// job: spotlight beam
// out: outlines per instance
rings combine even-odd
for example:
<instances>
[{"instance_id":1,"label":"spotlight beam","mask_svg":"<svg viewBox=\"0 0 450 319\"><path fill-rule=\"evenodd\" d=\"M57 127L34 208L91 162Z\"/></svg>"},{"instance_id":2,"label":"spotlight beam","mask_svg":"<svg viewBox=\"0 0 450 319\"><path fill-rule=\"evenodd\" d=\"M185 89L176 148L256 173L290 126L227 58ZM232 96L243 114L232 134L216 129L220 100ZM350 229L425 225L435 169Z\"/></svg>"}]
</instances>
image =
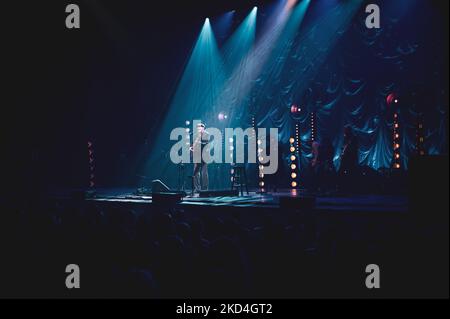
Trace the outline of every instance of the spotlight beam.
<instances>
[{"instance_id":1,"label":"spotlight beam","mask_svg":"<svg viewBox=\"0 0 450 319\"><path fill-rule=\"evenodd\" d=\"M150 157L143 168L145 175L152 179L155 179L162 175L166 176L167 185L176 185L177 177L177 173L176 169L170 169L173 165L168 158L171 143L169 139L170 133L173 128L183 126L187 119L201 119L205 111L211 106L218 95L223 81L223 64L211 24L209 18L206 18L200 33L198 37L172 99L165 117L160 127L157 138L153 137L153 148L160 151L144 155Z\"/></svg>"},{"instance_id":2,"label":"spotlight beam","mask_svg":"<svg viewBox=\"0 0 450 319\"><path fill-rule=\"evenodd\" d=\"M236 66L231 74L228 78L223 91L222 91L215 105L228 105L233 112L230 112L230 118L238 118L241 111L240 107L253 86L254 82L259 75L273 48L276 42L283 30L289 16L290 11L286 11L285 7L281 7L273 13L263 37L242 59ZM254 8L250 14L256 14L257 10Z\"/></svg>"}]
</instances>

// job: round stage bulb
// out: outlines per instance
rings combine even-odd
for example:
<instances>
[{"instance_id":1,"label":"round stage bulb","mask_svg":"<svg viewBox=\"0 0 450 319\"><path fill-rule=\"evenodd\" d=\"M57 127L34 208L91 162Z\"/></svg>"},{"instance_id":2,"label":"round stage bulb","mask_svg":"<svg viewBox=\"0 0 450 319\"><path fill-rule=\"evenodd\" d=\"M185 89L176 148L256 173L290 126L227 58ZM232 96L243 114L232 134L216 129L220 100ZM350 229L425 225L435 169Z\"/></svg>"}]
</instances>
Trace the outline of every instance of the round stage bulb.
<instances>
[{"instance_id":1,"label":"round stage bulb","mask_svg":"<svg viewBox=\"0 0 450 319\"><path fill-rule=\"evenodd\" d=\"M263 162L264 161L264 157L260 156L262 157L259 157L259 162Z\"/></svg>"},{"instance_id":2,"label":"round stage bulb","mask_svg":"<svg viewBox=\"0 0 450 319\"><path fill-rule=\"evenodd\" d=\"M188 127L190 125L190 121L186 121L185 123Z\"/></svg>"},{"instance_id":3,"label":"round stage bulb","mask_svg":"<svg viewBox=\"0 0 450 319\"><path fill-rule=\"evenodd\" d=\"M290 159L292 160L290 161L295 161L296 159L296 158L293 154Z\"/></svg>"},{"instance_id":4,"label":"round stage bulb","mask_svg":"<svg viewBox=\"0 0 450 319\"><path fill-rule=\"evenodd\" d=\"M260 187L264 187L265 183L262 181L259 183Z\"/></svg>"},{"instance_id":5,"label":"round stage bulb","mask_svg":"<svg viewBox=\"0 0 450 319\"><path fill-rule=\"evenodd\" d=\"M292 173L291 176L294 180L297 176L297 174L296 173Z\"/></svg>"},{"instance_id":6,"label":"round stage bulb","mask_svg":"<svg viewBox=\"0 0 450 319\"><path fill-rule=\"evenodd\" d=\"M289 142L291 143L289 144L294 144L295 140L294 138L290 138Z\"/></svg>"},{"instance_id":7,"label":"round stage bulb","mask_svg":"<svg viewBox=\"0 0 450 319\"><path fill-rule=\"evenodd\" d=\"M291 167L292 170L295 170L296 169L296 165L294 164L292 164Z\"/></svg>"},{"instance_id":8,"label":"round stage bulb","mask_svg":"<svg viewBox=\"0 0 450 319\"><path fill-rule=\"evenodd\" d=\"M293 181L295 182L292 182L291 186L293 187L297 187L297 182Z\"/></svg>"},{"instance_id":9,"label":"round stage bulb","mask_svg":"<svg viewBox=\"0 0 450 319\"><path fill-rule=\"evenodd\" d=\"M257 142L258 145L261 145L262 143L261 139L260 141L259 139Z\"/></svg>"},{"instance_id":10,"label":"round stage bulb","mask_svg":"<svg viewBox=\"0 0 450 319\"><path fill-rule=\"evenodd\" d=\"M291 153L295 152L295 147L290 147L290 151Z\"/></svg>"},{"instance_id":11,"label":"round stage bulb","mask_svg":"<svg viewBox=\"0 0 450 319\"><path fill-rule=\"evenodd\" d=\"M226 119L226 115L225 114L221 112L221 113L218 114L218 120L221 121L225 120Z\"/></svg>"},{"instance_id":12,"label":"round stage bulb","mask_svg":"<svg viewBox=\"0 0 450 319\"><path fill-rule=\"evenodd\" d=\"M234 139L233 138L229 138L229 143L233 143L234 141Z\"/></svg>"}]
</instances>

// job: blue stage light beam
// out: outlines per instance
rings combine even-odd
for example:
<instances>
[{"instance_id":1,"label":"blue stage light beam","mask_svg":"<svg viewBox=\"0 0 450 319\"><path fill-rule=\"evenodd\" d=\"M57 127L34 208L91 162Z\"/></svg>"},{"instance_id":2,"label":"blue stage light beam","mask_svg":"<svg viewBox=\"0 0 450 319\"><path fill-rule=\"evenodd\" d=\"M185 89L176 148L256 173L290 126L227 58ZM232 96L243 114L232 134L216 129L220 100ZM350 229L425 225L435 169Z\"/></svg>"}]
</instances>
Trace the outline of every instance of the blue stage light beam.
<instances>
[{"instance_id":1,"label":"blue stage light beam","mask_svg":"<svg viewBox=\"0 0 450 319\"><path fill-rule=\"evenodd\" d=\"M211 106L215 97L220 89L220 83L223 82L222 76L223 72L223 64L213 31L210 22L209 18L205 18L205 22L189 61L172 102L171 110L174 108L178 109L176 114L179 114L181 109L192 117L200 116L206 107Z\"/></svg>"},{"instance_id":2,"label":"blue stage light beam","mask_svg":"<svg viewBox=\"0 0 450 319\"><path fill-rule=\"evenodd\" d=\"M291 44L283 51L281 55L271 60L272 65L268 65L265 69L273 71L262 74L258 80L261 85L257 86L251 94L254 98L253 102L261 112L256 115L259 125L269 125L273 118L267 117L267 109L273 109L274 100L280 101L275 106L280 107L272 112L277 113L277 117L287 116L292 103L302 98L338 41L348 28L356 13L362 5L363 0L354 0L352 1L340 1L323 15L317 17L301 28Z\"/></svg>"},{"instance_id":3,"label":"blue stage light beam","mask_svg":"<svg viewBox=\"0 0 450 319\"><path fill-rule=\"evenodd\" d=\"M290 73L290 79L296 79L295 84L289 90L297 96L302 96L338 41L348 28L356 13L361 7L363 0L353 0L351 1L339 1L337 5L331 10L322 16L314 23L306 29L301 31L295 45L292 49L289 58L286 62L286 68L285 72L289 72L289 70L296 70Z\"/></svg>"},{"instance_id":4,"label":"blue stage light beam","mask_svg":"<svg viewBox=\"0 0 450 319\"><path fill-rule=\"evenodd\" d=\"M224 88L227 79L230 75L230 73L242 60L250 50L254 44L255 40L257 12L257 8L255 6L251 11L239 25L232 35L226 42L221 51L223 59L223 73L217 74L212 84L215 92L221 92ZM200 117L209 123L215 123L217 119L217 114L224 111L228 113L231 106L227 104L217 103L217 99L212 103L204 107L203 112Z\"/></svg>"},{"instance_id":5,"label":"blue stage light beam","mask_svg":"<svg viewBox=\"0 0 450 319\"><path fill-rule=\"evenodd\" d=\"M298 3L294 0L290 0L285 7L292 10L288 21L276 44L266 65L263 72L261 74L260 78L265 79L259 87L253 89L252 94L257 98L264 95L264 92L268 93L273 86L274 77L275 79L283 70L293 45L294 45L294 40L299 31L309 6L311 0L303 0Z\"/></svg>"},{"instance_id":6,"label":"blue stage light beam","mask_svg":"<svg viewBox=\"0 0 450 319\"><path fill-rule=\"evenodd\" d=\"M232 73L227 79L227 81L216 103L218 105L225 105L230 109L229 116L230 119L240 118L241 107L251 89L272 51L276 42L284 28L292 10L288 5L289 1L282 1L283 5L278 7L273 13L270 19L266 24L266 29L262 37L242 59L240 63L236 66Z\"/></svg>"}]
</instances>

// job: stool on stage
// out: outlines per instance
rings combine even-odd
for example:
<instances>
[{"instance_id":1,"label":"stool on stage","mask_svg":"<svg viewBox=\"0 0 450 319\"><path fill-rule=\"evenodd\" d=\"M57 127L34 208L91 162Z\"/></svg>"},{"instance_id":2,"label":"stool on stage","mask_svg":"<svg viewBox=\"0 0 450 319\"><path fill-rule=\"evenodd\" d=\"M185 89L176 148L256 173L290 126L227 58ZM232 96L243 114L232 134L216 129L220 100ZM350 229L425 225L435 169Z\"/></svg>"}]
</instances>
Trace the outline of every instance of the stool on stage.
<instances>
[{"instance_id":1,"label":"stool on stage","mask_svg":"<svg viewBox=\"0 0 450 319\"><path fill-rule=\"evenodd\" d=\"M232 166L233 170L232 179L231 189L232 191L236 189L241 191L240 192L241 196L245 195L244 194L244 186L246 191L247 195L249 194L248 187L247 177L245 168L244 164L236 164Z\"/></svg>"}]
</instances>

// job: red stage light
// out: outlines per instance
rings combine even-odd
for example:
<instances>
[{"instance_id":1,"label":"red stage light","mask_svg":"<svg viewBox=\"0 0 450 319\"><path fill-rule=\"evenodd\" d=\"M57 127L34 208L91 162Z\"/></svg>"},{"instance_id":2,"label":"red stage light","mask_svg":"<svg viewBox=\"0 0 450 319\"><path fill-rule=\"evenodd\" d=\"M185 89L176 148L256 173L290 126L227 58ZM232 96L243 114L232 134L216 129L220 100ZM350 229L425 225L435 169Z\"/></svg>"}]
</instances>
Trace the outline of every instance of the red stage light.
<instances>
[{"instance_id":1,"label":"red stage light","mask_svg":"<svg viewBox=\"0 0 450 319\"><path fill-rule=\"evenodd\" d=\"M301 112L301 108L296 105L292 105L291 108L291 113L294 114L299 113Z\"/></svg>"},{"instance_id":2,"label":"red stage light","mask_svg":"<svg viewBox=\"0 0 450 319\"><path fill-rule=\"evenodd\" d=\"M296 113L298 109L298 107L294 105L292 105L291 108L291 113Z\"/></svg>"},{"instance_id":3,"label":"red stage light","mask_svg":"<svg viewBox=\"0 0 450 319\"><path fill-rule=\"evenodd\" d=\"M387 105L390 106L395 103L396 105L399 101L397 93L393 92L391 93L387 96L386 101Z\"/></svg>"}]
</instances>

